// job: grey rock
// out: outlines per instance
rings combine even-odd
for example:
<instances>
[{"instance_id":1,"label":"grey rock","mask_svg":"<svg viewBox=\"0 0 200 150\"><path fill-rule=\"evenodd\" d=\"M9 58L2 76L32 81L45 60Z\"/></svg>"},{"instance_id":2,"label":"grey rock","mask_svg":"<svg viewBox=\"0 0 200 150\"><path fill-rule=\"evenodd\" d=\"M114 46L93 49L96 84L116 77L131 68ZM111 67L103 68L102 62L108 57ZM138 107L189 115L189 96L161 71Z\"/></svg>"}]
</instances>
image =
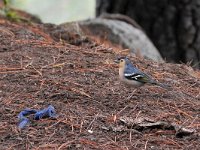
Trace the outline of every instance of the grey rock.
<instances>
[{"instance_id":1,"label":"grey rock","mask_svg":"<svg viewBox=\"0 0 200 150\"><path fill-rule=\"evenodd\" d=\"M93 19L80 22L79 24L83 31L89 30L90 33L96 36L98 36L102 38L105 38L115 44L119 44L120 45L124 48L128 48L133 53L138 53L142 56L153 60L159 62L163 62L163 60L159 52L147 36L142 30L127 23L123 21L115 20L100 18L95 18L97 19Z\"/></svg>"}]
</instances>

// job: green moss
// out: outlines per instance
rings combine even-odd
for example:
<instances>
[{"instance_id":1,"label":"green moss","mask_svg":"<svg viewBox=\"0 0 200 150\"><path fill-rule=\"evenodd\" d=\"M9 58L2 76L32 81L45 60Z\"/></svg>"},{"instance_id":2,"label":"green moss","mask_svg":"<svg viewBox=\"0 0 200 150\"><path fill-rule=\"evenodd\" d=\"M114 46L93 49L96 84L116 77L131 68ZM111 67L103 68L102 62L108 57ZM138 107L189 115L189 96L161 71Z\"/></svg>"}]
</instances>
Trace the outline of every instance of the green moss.
<instances>
[{"instance_id":1,"label":"green moss","mask_svg":"<svg viewBox=\"0 0 200 150\"><path fill-rule=\"evenodd\" d=\"M24 18L18 15L16 11L12 9L11 10L10 4L11 6L11 0L3 0L4 7L1 9L0 10L1 15L5 16L6 18L12 21L19 22L23 20L24 22Z\"/></svg>"}]
</instances>

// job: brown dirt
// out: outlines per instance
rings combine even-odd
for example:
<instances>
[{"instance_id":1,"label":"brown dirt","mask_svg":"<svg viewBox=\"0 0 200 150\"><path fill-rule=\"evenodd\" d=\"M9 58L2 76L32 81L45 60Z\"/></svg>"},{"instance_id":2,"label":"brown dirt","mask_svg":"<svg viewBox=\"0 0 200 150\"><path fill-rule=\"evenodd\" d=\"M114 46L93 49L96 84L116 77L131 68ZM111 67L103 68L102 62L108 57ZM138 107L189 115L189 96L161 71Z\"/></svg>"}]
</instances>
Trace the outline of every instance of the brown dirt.
<instances>
[{"instance_id":1,"label":"brown dirt","mask_svg":"<svg viewBox=\"0 0 200 150\"><path fill-rule=\"evenodd\" d=\"M0 115L0 140L0 149L109 149L125 149L198 149L200 146L200 140L199 136L200 132L200 73L185 65L166 64L164 63L160 64L147 60L135 57L130 57L134 64L147 73L151 74L156 79L160 82L170 84L173 90L166 90L156 86L146 85L133 93L132 97L130 95L135 89L126 87L118 82L118 66L112 62L117 55L112 49L88 40L84 40L73 45L52 36L53 29L49 30L48 25L32 25L12 23L0 18ZM120 117L126 117L130 119L147 118L154 122L161 121L179 125L186 128L195 130L195 133L188 136L177 137L174 129L164 129L159 127L138 129L133 126L128 126L120 121ZM22 130L17 129L18 120L17 116L19 112L26 108L42 109L48 106L51 103L56 109L58 115L57 119L50 119L48 118L37 121L32 120L31 124Z\"/></svg>"}]
</instances>

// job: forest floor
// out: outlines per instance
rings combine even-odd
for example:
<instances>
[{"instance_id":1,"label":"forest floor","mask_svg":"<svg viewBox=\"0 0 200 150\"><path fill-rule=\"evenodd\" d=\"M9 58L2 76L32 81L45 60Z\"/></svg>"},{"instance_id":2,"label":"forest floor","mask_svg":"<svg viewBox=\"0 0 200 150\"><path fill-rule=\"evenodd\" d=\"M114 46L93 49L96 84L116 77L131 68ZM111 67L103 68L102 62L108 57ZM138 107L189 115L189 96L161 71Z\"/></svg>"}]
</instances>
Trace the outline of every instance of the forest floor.
<instances>
[{"instance_id":1,"label":"forest floor","mask_svg":"<svg viewBox=\"0 0 200 150\"><path fill-rule=\"evenodd\" d=\"M134 57L130 57L131 61L139 68L160 82L170 85L172 89L168 90L156 86L146 85L136 90L133 88L127 87L120 83L118 79L118 65L114 63L117 53L111 48L106 47L102 44L96 43L87 39L76 41L72 44L68 42L53 36L53 27L49 28L44 25L32 24L14 23L1 18L0 21L0 128L0 149L102 149L106 150L149 149L199 149L200 145L200 72L195 70L183 64L157 63L146 59ZM50 104L54 106L58 116L55 118L47 118L36 121L30 118L31 121L29 125L22 129L18 129L18 125L19 121L17 117L20 112L26 108L37 109L47 108Z\"/></svg>"}]
</instances>

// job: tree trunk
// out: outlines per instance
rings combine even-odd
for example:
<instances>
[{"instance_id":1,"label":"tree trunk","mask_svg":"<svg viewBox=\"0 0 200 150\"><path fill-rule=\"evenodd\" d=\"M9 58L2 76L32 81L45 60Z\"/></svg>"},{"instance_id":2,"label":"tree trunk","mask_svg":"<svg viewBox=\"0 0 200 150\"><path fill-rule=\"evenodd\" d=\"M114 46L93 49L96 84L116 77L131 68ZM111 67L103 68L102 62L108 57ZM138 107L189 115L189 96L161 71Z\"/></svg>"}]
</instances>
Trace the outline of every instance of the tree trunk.
<instances>
[{"instance_id":1,"label":"tree trunk","mask_svg":"<svg viewBox=\"0 0 200 150\"><path fill-rule=\"evenodd\" d=\"M185 62L192 61L192 65L200 66L199 62L200 62L200 0L97 0L96 11L96 15L98 16L105 12L108 13L118 13L126 15L132 18L137 21L137 23L141 25L147 34L159 50L161 54L167 61L174 62Z\"/></svg>"}]
</instances>

